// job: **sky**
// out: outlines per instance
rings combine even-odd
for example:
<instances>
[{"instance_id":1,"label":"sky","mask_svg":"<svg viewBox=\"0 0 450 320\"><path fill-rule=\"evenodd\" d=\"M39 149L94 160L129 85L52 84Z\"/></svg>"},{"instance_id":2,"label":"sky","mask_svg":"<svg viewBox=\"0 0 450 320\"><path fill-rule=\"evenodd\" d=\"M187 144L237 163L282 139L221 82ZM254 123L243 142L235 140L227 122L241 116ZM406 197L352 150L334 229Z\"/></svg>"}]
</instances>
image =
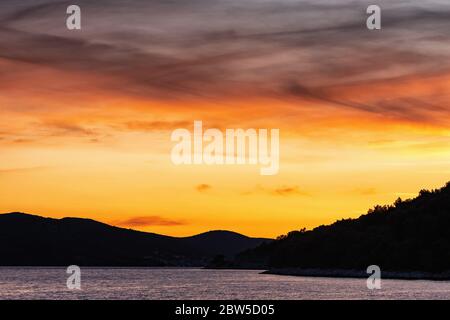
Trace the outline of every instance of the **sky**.
<instances>
[{"instance_id":1,"label":"sky","mask_svg":"<svg viewBox=\"0 0 450 320\"><path fill-rule=\"evenodd\" d=\"M252 236L275 237L286 232L331 223L338 219L358 217L376 204L390 204L397 198L412 198L421 190L442 187L450 178L450 5L449 1L413 0L406 1L244 0L65 1L53 0L1 0L0 10L0 212L19 211L57 218L69 216L89 218L123 227L177 236L185 236L216 229L232 230ZM250 165L222 166L193 165L175 166L171 161L171 132L178 128L192 129L194 120L202 120L204 128L276 128L280 130L280 170L276 176L260 176L258 167ZM366 28L366 8L376 2L382 9L382 30L370 31ZM81 6L82 30L66 30L67 5Z\"/></svg>"}]
</instances>

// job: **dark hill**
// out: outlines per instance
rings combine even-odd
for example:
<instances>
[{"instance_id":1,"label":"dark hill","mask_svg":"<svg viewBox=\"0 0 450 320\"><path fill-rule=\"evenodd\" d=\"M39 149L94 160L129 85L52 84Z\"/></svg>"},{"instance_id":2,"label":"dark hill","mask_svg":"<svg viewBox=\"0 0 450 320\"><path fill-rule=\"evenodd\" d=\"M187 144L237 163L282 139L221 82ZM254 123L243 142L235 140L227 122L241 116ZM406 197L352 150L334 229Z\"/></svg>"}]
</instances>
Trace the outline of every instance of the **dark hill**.
<instances>
[{"instance_id":1,"label":"dark hill","mask_svg":"<svg viewBox=\"0 0 450 320\"><path fill-rule=\"evenodd\" d=\"M327 269L352 270L364 270L370 265L379 265L383 271L419 271L435 273L450 270L450 182L444 188L430 191L422 190L417 198L404 201L399 199L391 206L377 206L358 218L337 221L331 225L318 227L310 231L303 230L291 232L271 243L262 245L255 249L246 251L238 256L237 263L243 265L256 265L267 268Z\"/></svg>"},{"instance_id":2,"label":"dark hill","mask_svg":"<svg viewBox=\"0 0 450 320\"><path fill-rule=\"evenodd\" d=\"M55 219L20 213L0 214L0 266L49 266L62 265L66 266L72 264L88 266L204 266L216 255L232 256L239 252L259 245L268 239L249 238L239 234L225 231L213 231L187 238L178 238L115 227L89 219L71 218Z\"/></svg>"},{"instance_id":3,"label":"dark hill","mask_svg":"<svg viewBox=\"0 0 450 320\"><path fill-rule=\"evenodd\" d=\"M183 238L183 242L190 247L200 248L201 250L210 254L218 253L217 247L221 249L219 254L229 257L231 257L236 254L245 250L254 248L265 241L269 242L269 239L259 238L250 238L241 234L234 232L222 230L215 230L190 237Z\"/></svg>"}]
</instances>

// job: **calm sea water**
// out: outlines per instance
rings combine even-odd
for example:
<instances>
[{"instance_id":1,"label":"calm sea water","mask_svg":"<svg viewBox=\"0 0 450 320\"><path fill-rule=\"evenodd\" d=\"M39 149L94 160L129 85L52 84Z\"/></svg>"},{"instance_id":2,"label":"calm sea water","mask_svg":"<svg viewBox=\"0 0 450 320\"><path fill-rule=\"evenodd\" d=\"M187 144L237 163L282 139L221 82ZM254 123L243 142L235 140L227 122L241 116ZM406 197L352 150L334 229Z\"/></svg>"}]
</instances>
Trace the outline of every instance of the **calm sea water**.
<instances>
[{"instance_id":1,"label":"calm sea water","mask_svg":"<svg viewBox=\"0 0 450 320\"><path fill-rule=\"evenodd\" d=\"M365 279L320 278L264 275L252 270L209 270L182 268L83 268L81 275L81 291L67 290L66 281L68 276L63 268L9 268L0 268L0 299L418 299L450 299L450 282L426 281L382 280L382 290L367 290Z\"/></svg>"}]
</instances>

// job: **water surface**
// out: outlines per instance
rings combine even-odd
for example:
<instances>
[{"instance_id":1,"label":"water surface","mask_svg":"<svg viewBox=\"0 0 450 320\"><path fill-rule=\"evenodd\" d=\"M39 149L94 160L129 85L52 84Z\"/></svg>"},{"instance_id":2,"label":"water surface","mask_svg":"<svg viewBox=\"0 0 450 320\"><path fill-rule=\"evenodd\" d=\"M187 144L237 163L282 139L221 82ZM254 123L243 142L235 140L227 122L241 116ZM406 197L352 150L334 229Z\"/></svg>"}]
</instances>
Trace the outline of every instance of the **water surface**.
<instances>
[{"instance_id":1,"label":"water surface","mask_svg":"<svg viewBox=\"0 0 450 320\"><path fill-rule=\"evenodd\" d=\"M0 267L0 299L231 299L386 299L450 299L450 281L382 280L382 290L368 290L365 279L298 277L260 274L258 270L208 270L184 268L82 268L80 291L66 289L67 276L65 268L42 268Z\"/></svg>"}]
</instances>

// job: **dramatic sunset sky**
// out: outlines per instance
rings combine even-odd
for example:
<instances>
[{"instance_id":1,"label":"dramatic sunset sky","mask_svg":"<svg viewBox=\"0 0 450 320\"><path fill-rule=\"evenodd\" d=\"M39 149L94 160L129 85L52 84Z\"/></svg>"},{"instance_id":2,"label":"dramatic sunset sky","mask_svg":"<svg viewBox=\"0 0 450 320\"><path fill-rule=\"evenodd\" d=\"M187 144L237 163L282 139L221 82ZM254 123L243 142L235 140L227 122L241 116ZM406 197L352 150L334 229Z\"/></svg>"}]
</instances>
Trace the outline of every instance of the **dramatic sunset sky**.
<instances>
[{"instance_id":1,"label":"dramatic sunset sky","mask_svg":"<svg viewBox=\"0 0 450 320\"><path fill-rule=\"evenodd\" d=\"M344 218L357 217L374 205L391 203L398 197L413 198L421 188L438 188L450 179L450 6L449 0L370 1L330 0L124 0L82 1L0 0L0 212L19 211L57 218L70 216L90 218L124 227L178 236L190 235L213 229L229 229L252 236L276 236L295 229L310 228ZM191 128L194 120L202 120L205 128L280 128L280 172L274 176L260 176L258 166L174 166L170 159L172 129ZM368 31L365 22L367 5L376 3L382 7L382 31ZM82 8L82 31L66 30L66 7L76 3Z\"/></svg>"}]
</instances>

